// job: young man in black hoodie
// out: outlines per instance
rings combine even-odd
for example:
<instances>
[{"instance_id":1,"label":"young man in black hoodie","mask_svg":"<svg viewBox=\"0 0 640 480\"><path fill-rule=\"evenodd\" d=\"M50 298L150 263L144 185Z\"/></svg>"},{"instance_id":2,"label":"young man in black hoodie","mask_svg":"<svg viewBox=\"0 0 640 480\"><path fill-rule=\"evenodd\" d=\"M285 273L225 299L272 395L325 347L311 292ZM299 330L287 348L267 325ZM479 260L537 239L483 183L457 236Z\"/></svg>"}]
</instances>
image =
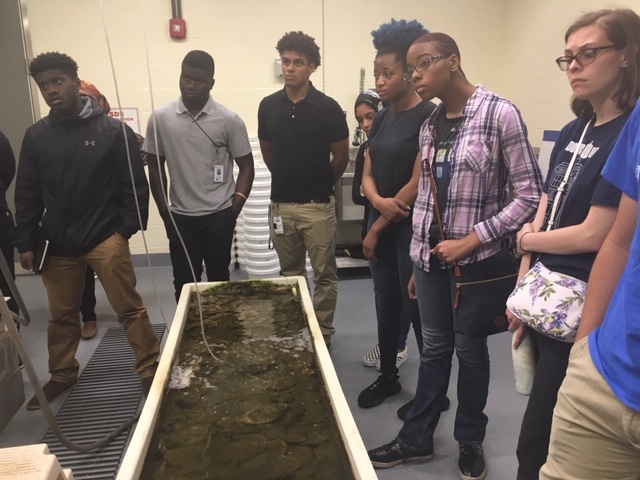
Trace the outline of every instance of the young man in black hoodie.
<instances>
[{"instance_id":1,"label":"young man in black hoodie","mask_svg":"<svg viewBox=\"0 0 640 480\"><path fill-rule=\"evenodd\" d=\"M150 389L160 347L151 327L146 308L135 288L136 281L127 240L141 227L145 228L148 215L149 191L135 135L129 127L107 116L96 102L89 98L80 96L76 62L65 54L50 52L37 56L30 64L30 73L51 110L48 115L27 130L22 144L16 183L16 225L14 240L23 268L34 271L35 234L39 223L50 242L48 254L41 273L47 293L51 317L48 328L48 341L50 381L42 387L48 402L77 385L79 364L74 357L81 337L79 309L87 264L97 273L112 306L120 318L136 356L134 369L140 376L145 394ZM34 396L27 404L27 410L40 409L39 401Z\"/></svg>"}]
</instances>

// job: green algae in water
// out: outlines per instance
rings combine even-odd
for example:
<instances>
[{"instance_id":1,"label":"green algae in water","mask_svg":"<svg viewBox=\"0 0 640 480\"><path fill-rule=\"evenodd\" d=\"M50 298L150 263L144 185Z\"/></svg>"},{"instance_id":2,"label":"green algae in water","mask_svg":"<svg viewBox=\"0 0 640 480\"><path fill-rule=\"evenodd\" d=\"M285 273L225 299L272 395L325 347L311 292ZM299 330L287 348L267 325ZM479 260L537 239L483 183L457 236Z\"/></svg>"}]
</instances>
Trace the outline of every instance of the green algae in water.
<instances>
[{"instance_id":1,"label":"green algae in water","mask_svg":"<svg viewBox=\"0 0 640 480\"><path fill-rule=\"evenodd\" d=\"M315 356L299 295L289 286L263 281L229 282L206 290L200 297L207 341L221 362L216 361L208 353L202 339L197 299L193 294L183 337L141 478L146 479L196 480L200 479L249 480L307 479L348 480L354 478Z\"/></svg>"}]
</instances>

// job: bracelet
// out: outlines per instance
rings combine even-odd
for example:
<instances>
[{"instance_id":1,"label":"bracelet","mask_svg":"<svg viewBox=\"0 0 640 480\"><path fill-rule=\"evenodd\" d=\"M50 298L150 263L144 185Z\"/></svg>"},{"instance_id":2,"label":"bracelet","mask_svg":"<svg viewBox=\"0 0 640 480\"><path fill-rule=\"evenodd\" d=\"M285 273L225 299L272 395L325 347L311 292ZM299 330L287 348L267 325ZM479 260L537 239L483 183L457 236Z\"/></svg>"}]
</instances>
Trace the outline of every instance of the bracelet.
<instances>
[{"instance_id":1,"label":"bracelet","mask_svg":"<svg viewBox=\"0 0 640 480\"><path fill-rule=\"evenodd\" d=\"M521 235L519 243L519 248L521 252L525 253L529 253L530 251L523 248L523 241L524 237L528 234L532 233L534 232L526 232L522 235Z\"/></svg>"},{"instance_id":2,"label":"bracelet","mask_svg":"<svg viewBox=\"0 0 640 480\"><path fill-rule=\"evenodd\" d=\"M241 192L240 191L236 191L234 194L234 195L238 195L242 197L245 201L247 200L247 196Z\"/></svg>"}]
</instances>

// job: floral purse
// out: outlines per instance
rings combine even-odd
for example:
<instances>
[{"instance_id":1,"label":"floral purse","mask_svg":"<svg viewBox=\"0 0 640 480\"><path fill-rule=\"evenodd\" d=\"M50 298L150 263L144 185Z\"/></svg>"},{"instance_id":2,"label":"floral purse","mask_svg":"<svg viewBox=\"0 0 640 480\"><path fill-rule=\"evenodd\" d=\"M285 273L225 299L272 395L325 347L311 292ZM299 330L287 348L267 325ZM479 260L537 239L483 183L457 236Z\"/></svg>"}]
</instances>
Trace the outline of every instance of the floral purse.
<instances>
[{"instance_id":1,"label":"floral purse","mask_svg":"<svg viewBox=\"0 0 640 480\"><path fill-rule=\"evenodd\" d=\"M507 307L522 321L535 330L555 339L567 342L573 342L579 325L587 286L586 282L564 274L552 271L538 261L517 284L507 301Z\"/></svg>"},{"instance_id":2,"label":"floral purse","mask_svg":"<svg viewBox=\"0 0 640 480\"><path fill-rule=\"evenodd\" d=\"M587 283L571 276L550 270L538 260L518 283L507 300L507 308L523 322L535 330L552 338L566 342L574 342L580 321L587 287ZM546 231L551 230L557 220L556 216L561 197L565 192L569 177L587 130L591 122L589 121L585 127L578 144L557 191L547 225Z\"/></svg>"}]
</instances>

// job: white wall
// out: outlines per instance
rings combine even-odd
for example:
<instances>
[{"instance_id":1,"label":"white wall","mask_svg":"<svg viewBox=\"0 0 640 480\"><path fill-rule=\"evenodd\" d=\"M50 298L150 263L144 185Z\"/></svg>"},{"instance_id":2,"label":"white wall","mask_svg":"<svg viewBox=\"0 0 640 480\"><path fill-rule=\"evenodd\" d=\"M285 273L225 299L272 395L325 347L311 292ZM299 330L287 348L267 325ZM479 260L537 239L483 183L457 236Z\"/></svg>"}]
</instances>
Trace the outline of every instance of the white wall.
<instances>
[{"instance_id":1,"label":"white wall","mask_svg":"<svg viewBox=\"0 0 640 480\"><path fill-rule=\"evenodd\" d=\"M515 103L521 110L528 127L530 140L534 146L539 146L542 140L543 130L560 129L569 121L575 117L569 107L572 91L566 79L566 74L560 71L555 63L555 59L563 54L564 46L564 36L567 29L582 13L603 8L628 7L640 13L640 0L632 0L625 3L617 3L599 0L511 0L504 3L507 20L504 25L503 35L505 40L500 56L504 74L501 93Z\"/></svg>"},{"instance_id":2,"label":"white wall","mask_svg":"<svg viewBox=\"0 0 640 480\"><path fill-rule=\"evenodd\" d=\"M178 84L179 68L183 56L191 49L202 49L211 53L216 62L216 84L212 93L215 99L242 115L251 135L257 131L256 107L263 97L282 87L282 83L274 76L275 43L286 31L302 30L314 37L321 48L322 67L311 77L315 85L337 100L348 113L350 127L354 128L353 103L358 91L360 67L366 67L366 86L373 86L372 67L374 52L369 32L391 18L418 19L432 31L446 31L457 39L464 54L465 70L470 77L498 91L500 77L490 62L485 61L484 52L497 50L500 45L499 20L503 14L502 1L480 2L473 0L452 0L448 2L401 0L393 2L374 0L293 0L216 2L209 0L183 0L183 16L187 23L187 40L173 41L168 37L168 21L171 16L170 0L103 0L104 20L111 48L121 106L139 108L143 132L151 109L150 84L155 107L179 96ZM80 65L80 77L96 84L115 107L118 103L107 47L99 0L27 0L28 16L31 26L34 55L55 49L70 54ZM147 238L150 253L167 252L167 242L162 223L152 202ZM141 236L137 235L131 242L133 253L144 252ZM478 18L484 19L485 33L478 35L475 25ZM145 41L149 57L150 82L147 73ZM42 113L49 111L41 98Z\"/></svg>"},{"instance_id":3,"label":"white wall","mask_svg":"<svg viewBox=\"0 0 640 480\"><path fill-rule=\"evenodd\" d=\"M314 37L321 48L322 65L312 77L315 86L335 98L347 112L350 127L354 129L353 104L358 91L360 67L366 67L366 87L373 87L372 66L374 54L370 32L391 18L417 19L432 31L443 31L455 38L461 49L463 67L469 79L511 99L521 108L534 146L540 145L543 129L560 127L572 117L567 104L571 93L563 74L552 61L562 53L564 30L582 11L611 5L594 0L452 0L274 0L269 2L254 0L217 1L209 0L183 0L183 15L187 24L187 40L173 41L168 36L168 23L171 13L170 0L102 0L105 14L101 16L100 0L27 0L34 55L54 49L71 55L80 65L80 77L96 84L114 107L118 104L103 25L103 17L111 47L121 106L139 108L143 133L153 104L157 106L177 98L179 69L182 58L189 50L200 49L210 52L216 61L216 84L212 93L214 99L242 115L251 136L257 131L256 107L263 97L283 86L274 74L275 44L285 31L302 30ZM168 248L163 226L152 201L147 239L151 253L167 252ZM142 238L138 234L131 242L133 253L143 253ZM640 12L640 0L634 0L632 7ZM48 112L41 98L41 112ZM149 59L147 65L145 41Z\"/></svg>"}]
</instances>

